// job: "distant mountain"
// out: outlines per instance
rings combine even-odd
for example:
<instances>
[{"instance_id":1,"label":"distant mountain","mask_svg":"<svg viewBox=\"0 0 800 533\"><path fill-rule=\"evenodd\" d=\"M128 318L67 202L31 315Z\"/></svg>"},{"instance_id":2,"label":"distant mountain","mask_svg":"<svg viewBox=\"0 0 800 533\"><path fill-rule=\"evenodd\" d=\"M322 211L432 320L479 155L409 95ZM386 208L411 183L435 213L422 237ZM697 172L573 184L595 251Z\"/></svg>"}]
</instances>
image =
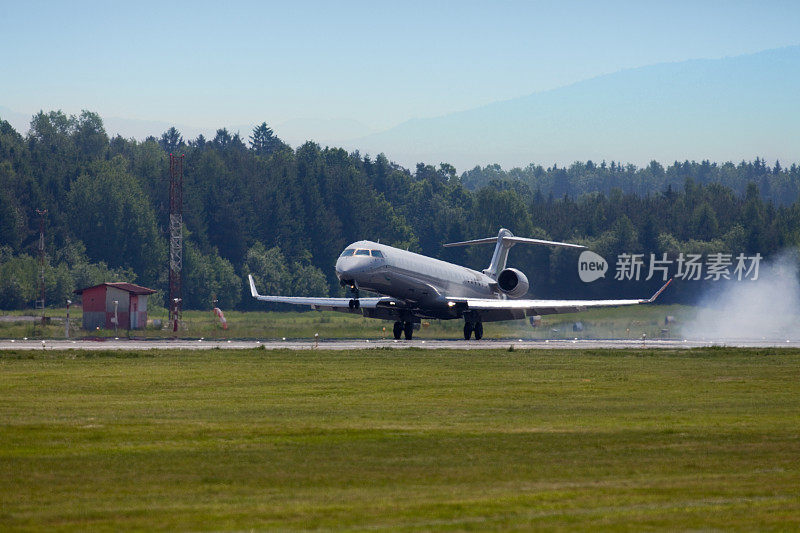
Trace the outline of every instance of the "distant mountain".
<instances>
[{"instance_id":1,"label":"distant mountain","mask_svg":"<svg viewBox=\"0 0 800 533\"><path fill-rule=\"evenodd\" d=\"M347 144L363 153L386 153L389 158L407 166L423 161L429 163L450 162L462 171L479 164L499 163L506 167L526 165L531 162L568 164L576 160L613 160L643 164L653 159L664 162L708 159L717 161L750 159L759 156L768 160L800 161L800 45L729 58L661 64L618 72L560 88L435 118L411 120L386 131L361 138Z\"/></svg>"},{"instance_id":2,"label":"distant mountain","mask_svg":"<svg viewBox=\"0 0 800 533\"><path fill-rule=\"evenodd\" d=\"M343 142L362 137L375 131L356 120L350 119L292 119L273 126L276 134L283 140L294 146L300 146L308 140L313 140L322 145L333 145L338 146Z\"/></svg>"},{"instance_id":3,"label":"distant mountain","mask_svg":"<svg viewBox=\"0 0 800 533\"><path fill-rule=\"evenodd\" d=\"M0 120L6 121L17 131L22 134L25 134L29 128L29 126L32 116L14 111L6 107L0 106Z\"/></svg>"}]
</instances>

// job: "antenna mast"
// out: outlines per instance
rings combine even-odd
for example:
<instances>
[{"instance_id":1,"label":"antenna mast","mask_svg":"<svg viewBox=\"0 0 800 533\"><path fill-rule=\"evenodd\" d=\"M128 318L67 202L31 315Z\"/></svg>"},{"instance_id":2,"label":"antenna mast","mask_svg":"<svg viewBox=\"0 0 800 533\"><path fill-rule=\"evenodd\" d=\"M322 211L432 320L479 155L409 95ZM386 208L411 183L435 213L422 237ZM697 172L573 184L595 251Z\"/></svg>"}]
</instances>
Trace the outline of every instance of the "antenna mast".
<instances>
[{"instance_id":1,"label":"antenna mast","mask_svg":"<svg viewBox=\"0 0 800 533\"><path fill-rule=\"evenodd\" d=\"M45 240L44 236L45 220L45 216L48 212L47 209L37 209L36 212L40 219L40 227L38 248L39 262L39 280L38 278L39 298L35 303L35 308L42 308L42 315L41 320L43 327L46 321L45 310Z\"/></svg>"},{"instance_id":2,"label":"antenna mast","mask_svg":"<svg viewBox=\"0 0 800 533\"><path fill-rule=\"evenodd\" d=\"M169 316L174 325L172 331L177 332L179 322L182 315L182 210L183 154L179 156L170 153L170 201L169 224L170 243L169 264Z\"/></svg>"}]
</instances>

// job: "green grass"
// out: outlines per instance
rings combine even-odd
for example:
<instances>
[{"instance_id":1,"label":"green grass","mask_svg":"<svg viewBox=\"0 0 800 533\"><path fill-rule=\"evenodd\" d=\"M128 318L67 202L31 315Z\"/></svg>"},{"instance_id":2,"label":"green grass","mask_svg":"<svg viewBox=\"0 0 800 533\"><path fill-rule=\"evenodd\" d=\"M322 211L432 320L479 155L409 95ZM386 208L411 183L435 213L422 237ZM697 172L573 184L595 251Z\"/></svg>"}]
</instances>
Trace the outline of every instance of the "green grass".
<instances>
[{"instance_id":1,"label":"green grass","mask_svg":"<svg viewBox=\"0 0 800 533\"><path fill-rule=\"evenodd\" d=\"M260 339L291 338L312 338L316 332L324 339L335 338L362 338L369 339L392 338L392 322L335 312L249 312L227 311L225 315L229 326L227 331L222 330L211 311L185 311L184 326L178 336L193 338L256 338ZM687 322L693 313L693 307L672 305L668 306L640 306L610 309L599 309L573 314L544 316L540 327L532 328L527 320L485 324L485 338L522 338L527 339L562 338L640 338L644 332L648 338L675 337L681 333L677 328L665 330L664 319L669 314ZM43 329L41 324L0 321L0 338L64 338L63 322L54 322ZM419 338L462 338L463 320L440 321L424 321L423 327L414 335ZM70 313L74 336L115 337L114 330L86 331L78 330L82 316L79 308L72 308ZM150 328L131 332L135 337L172 338L172 330ZM149 317L167 322L166 310L156 309L151 311ZM48 309L48 316L64 318L65 309ZM574 332L572 325L579 320L585 325L584 331ZM13 312L15 316L24 313L35 316L35 311ZM115 336L125 337L129 332L121 330Z\"/></svg>"},{"instance_id":2,"label":"green grass","mask_svg":"<svg viewBox=\"0 0 800 533\"><path fill-rule=\"evenodd\" d=\"M468 351L371 350L347 353L304 351L3 352L0 358L0 530L99 530L386 529L393 530L534 529L673 529L797 530L800 524L800 350L716 349L675 351Z\"/></svg>"}]
</instances>

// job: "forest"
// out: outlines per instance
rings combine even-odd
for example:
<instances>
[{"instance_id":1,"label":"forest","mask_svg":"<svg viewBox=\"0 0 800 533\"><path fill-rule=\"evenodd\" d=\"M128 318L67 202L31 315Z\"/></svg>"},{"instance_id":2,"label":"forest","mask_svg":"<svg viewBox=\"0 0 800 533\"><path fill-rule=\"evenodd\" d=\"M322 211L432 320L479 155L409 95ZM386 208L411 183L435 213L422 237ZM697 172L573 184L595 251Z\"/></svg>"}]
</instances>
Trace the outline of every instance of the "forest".
<instances>
[{"instance_id":1,"label":"forest","mask_svg":"<svg viewBox=\"0 0 800 533\"><path fill-rule=\"evenodd\" d=\"M577 162L568 167L532 165L505 171L495 164L458 173L450 163L420 164L410 170L393 163L383 154L369 155L307 142L296 149L284 143L265 122L245 134L219 129L213 138L186 139L174 128L142 141L107 135L101 116L88 110L76 115L41 111L32 118L30 129L24 136L0 118L0 309L31 308L37 298L39 211L46 209L46 302L61 307L74 290L105 281L128 281L158 289L161 300L167 288L169 153L184 155L183 219L184 223L184 308L208 309L216 298L222 308L264 309L250 298L245 279L252 272L263 294L341 295L332 267L346 244L361 239L375 240L478 269L489 264L491 247L443 248L442 243L496 235L501 226L518 235L581 243L610 260L621 253L742 253L769 256L800 244L800 168L756 159L737 163L675 162L666 168L654 161L642 168L615 162ZM511 253L510 264L526 272L536 297L589 297L648 296L653 285L604 279L588 286L577 278L575 251L517 246ZM701 281L679 284L665 296L667 301L691 302Z\"/></svg>"}]
</instances>

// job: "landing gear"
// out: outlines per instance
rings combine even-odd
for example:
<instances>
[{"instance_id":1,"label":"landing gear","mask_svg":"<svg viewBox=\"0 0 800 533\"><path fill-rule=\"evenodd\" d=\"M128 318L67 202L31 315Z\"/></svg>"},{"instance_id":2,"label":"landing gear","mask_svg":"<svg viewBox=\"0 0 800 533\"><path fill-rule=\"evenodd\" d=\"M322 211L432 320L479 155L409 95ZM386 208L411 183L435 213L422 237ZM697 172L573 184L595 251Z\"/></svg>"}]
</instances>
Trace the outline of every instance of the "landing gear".
<instances>
[{"instance_id":1,"label":"landing gear","mask_svg":"<svg viewBox=\"0 0 800 533\"><path fill-rule=\"evenodd\" d=\"M360 308L359 295L359 291L356 285L354 284L348 286L348 292L350 293L351 299L348 303L350 310L357 310Z\"/></svg>"},{"instance_id":2,"label":"landing gear","mask_svg":"<svg viewBox=\"0 0 800 533\"><path fill-rule=\"evenodd\" d=\"M474 332L474 340L481 340L483 333L483 329L482 322L474 322L476 323L469 322L465 322L464 329L464 339L468 341Z\"/></svg>"},{"instance_id":3,"label":"landing gear","mask_svg":"<svg viewBox=\"0 0 800 533\"><path fill-rule=\"evenodd\" d=\"M413 332L413 323L409 321L404 323L404 328L403 326L405 338L407 340L412 340Z\"/></svg>"},{"instance_id":4,"label":"landing gear","mask_svg":"<svg viewBox=\"0 0 800 533\"><path fill-rule=\"evenodd\" d=\"M413 323L409 321L408 322L396 321L393 328L393 333L395 340L399 340L404 333L406 340L412 340L413 332Z\"/></svg>"}]
</instances>

